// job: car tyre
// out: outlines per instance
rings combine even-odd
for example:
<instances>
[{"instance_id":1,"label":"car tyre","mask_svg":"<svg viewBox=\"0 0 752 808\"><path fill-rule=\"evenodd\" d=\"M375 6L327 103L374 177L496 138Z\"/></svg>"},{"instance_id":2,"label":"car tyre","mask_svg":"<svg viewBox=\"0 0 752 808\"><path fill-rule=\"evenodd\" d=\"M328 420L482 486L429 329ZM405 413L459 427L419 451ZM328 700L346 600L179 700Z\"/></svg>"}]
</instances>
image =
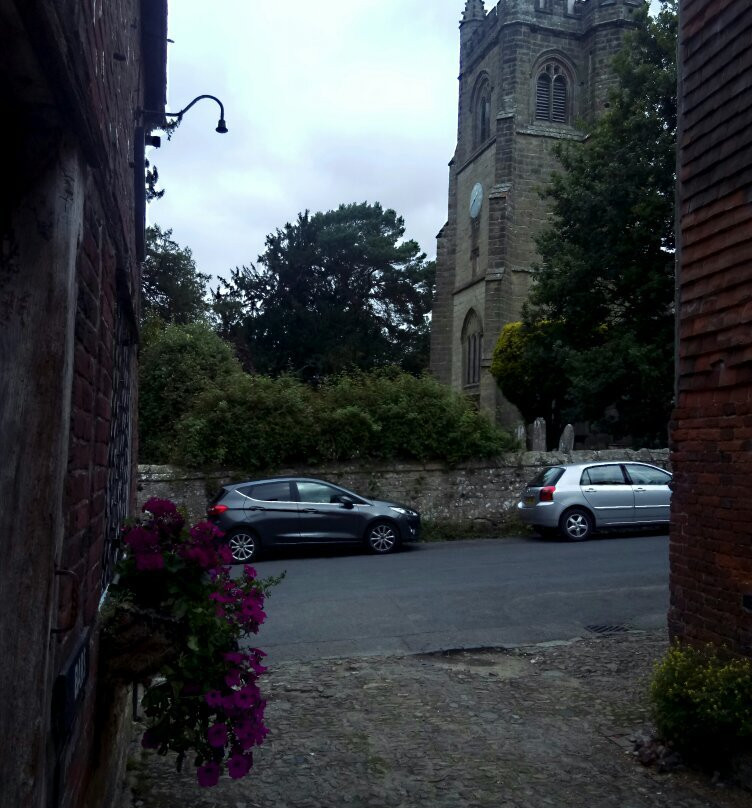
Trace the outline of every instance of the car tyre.
<instances>
[{"instance_id":1,"label":"car tyre","mask_svg":"<svg viewBox=\"0 0 752 808\"><path fill-rule=\"evenodd\" d=\"M376 554L384 555L395 551L399 545L400 538L398 529L393 523L384 520L375 522L369 526L366 536L366 542L370 551Z\"/></svg>"},{"instance_id":2,"label":"car tyre","mask_svg":"<svg viewBox=\"0 0 752 808\"><path fill-rule=\"evenodd\" d=\"M592 517L589 512L581 508L571 508L564 513L560 519L559 526L562 534L568 541L585 541L591 537L594 529L594 525Z\"/></svg>"},{"instance_id":3,"label":"car tyre","mask_svg":"<svg viewBox=\"0 0 752 808\"><path fill-rule=\"evenodd\" d=\"M249 529L242 528L234 530L228 534L226 541L232 553L232 556L235 563L249 563L257 558L259 549L259 542L257 536Z\"/></svg>"}]
</instances>

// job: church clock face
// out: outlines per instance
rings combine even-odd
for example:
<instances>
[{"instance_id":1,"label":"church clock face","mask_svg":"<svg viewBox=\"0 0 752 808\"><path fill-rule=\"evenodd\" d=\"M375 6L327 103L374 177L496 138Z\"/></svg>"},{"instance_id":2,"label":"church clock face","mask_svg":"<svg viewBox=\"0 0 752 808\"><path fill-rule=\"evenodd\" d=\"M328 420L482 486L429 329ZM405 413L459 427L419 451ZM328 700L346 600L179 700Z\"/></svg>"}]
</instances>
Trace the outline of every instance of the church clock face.
<instances>
[{"instance_id":1,"label":"church clock face","mask_svg":"<svg viewBox=\"0 0 752 808\"><path fill-rule=\"evenodd\" d=\"M469 212L471 219L477 219L481 210L483 199L483 186L479 182L474 185L470 195Z\"/></svg>"}]
</instances>

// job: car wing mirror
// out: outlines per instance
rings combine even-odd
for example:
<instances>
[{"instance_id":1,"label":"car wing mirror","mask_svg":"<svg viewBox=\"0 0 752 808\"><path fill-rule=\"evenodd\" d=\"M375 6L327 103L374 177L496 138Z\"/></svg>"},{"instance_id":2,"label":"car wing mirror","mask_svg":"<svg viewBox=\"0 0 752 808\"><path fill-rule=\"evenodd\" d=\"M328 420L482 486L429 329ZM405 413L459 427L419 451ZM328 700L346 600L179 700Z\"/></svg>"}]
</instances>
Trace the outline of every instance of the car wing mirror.
<instances>
[{"instance_id":1,"label":"car wing mirror","mask_svg":"<svg viewBox=\"0 0 752 808\"><path fill-rule=\"evenodd\" d=\"M339 495L333 498L336 502L340 503L345 509L353 509L354 505L354 501L349 497L345 495Z\"/></svg>"}]
</instances>

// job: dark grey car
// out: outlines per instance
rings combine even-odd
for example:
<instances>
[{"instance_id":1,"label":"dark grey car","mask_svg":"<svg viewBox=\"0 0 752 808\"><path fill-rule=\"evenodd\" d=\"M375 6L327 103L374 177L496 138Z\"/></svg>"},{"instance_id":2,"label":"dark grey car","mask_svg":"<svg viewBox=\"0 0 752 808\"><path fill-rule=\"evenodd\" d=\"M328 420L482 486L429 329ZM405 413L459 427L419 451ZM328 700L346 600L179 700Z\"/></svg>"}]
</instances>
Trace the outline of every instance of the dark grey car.
<instances>
[{"instance_id":1,"label":"dark grey car","mask_svg":"<svg viewBox=\"0 0 752 808\"><path fill-rule=\"evenodd\" d=\"M208 519L223 531L236 561L249 563L263 548L309 544L365 544L373 553L386 554L396 550L401 542L418 541L420 533L420 516L416 511L398 503L368 499L326 481L314 479L284 477L225 485L210 503L207 512Z\"/></svg>"}]
</instances>

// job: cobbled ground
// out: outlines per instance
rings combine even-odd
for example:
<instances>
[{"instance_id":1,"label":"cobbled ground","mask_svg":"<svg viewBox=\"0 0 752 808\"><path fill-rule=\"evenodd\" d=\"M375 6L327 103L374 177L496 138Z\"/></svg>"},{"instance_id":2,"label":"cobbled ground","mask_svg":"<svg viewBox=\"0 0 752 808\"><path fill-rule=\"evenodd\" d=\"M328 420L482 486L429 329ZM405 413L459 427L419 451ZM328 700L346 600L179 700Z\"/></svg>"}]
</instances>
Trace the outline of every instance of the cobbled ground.
<instances>
[{"instance_id":1,"label":"cobbled ground","mask_svg":"<svg viewBox=\"0 0 752 808\"><path fill-rule=\"evenodd\" d=\"M275 665L263 678L270 736L255 756L255 767L250 776L235 782L224 776L216 788L200 789L189 766L177 774L172 760L142 750L134 743L129 783L134 808L458 808L465 805L480 808L659 808L751 808L752 794L726 784L713 784L708 776L680 770L664 775L640 765L632 753L632 738L649 727L646 689L654 663L667 649L666 633L630 633L561 644L400 657L368 657Z\"/></svg>"}]
</instances>

